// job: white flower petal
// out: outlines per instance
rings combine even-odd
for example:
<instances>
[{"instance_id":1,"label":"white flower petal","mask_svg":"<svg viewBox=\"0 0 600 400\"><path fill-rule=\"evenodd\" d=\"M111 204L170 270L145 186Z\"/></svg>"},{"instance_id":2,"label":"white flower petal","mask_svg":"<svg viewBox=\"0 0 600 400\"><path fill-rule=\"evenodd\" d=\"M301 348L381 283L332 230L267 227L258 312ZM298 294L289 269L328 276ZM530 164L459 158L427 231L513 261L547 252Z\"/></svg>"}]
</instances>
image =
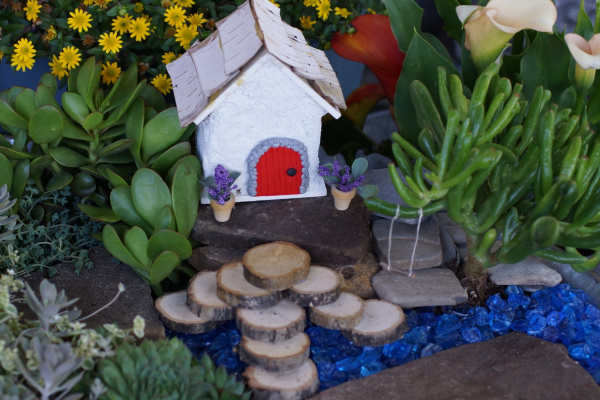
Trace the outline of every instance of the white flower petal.
<instances>
[{"instance_id":1,"label":"white flower petal","mask_svg":"<svg viewBox=\"0 0 600 400\"><path fill-rule=\"evenodd\" d=\"M593 37L588 42L591 48L592 52L593 55L600 54L600 33L593 35Z\"/></svg>"},{"instance_id":2,"label":"white flower petal","mask_svg":"<svg viewBox=\"0 0 600 400\"><path fill-rule=\"evenodd\" d=\"M468 18L480 7L478 6L465 5L461 5L456 7L456 12L459 19L463 25Z\"/></svg>"},{"instance_id":3,"label":"white flower petal","mask_svg":"<svg viewBox=\"0 0 600 400\"><path fill-rule=\"evenodd\" d=\"M594 53L592 48L589 42L579 35L573 33L565 34L565 40L572 55L575 60L580 67L585 70L590 69L600 69L600 52ZM591 38L594 40L593 44L597 49L600 48L600 39Z\"/></svg>"},{"instance_id":4,"label":"white flower petal","mask_svg":"<svg viewBox=\"0 0 600 400\"><path fill-rule=\"evenodd\" d=\"M492 23L505 32L513 34L524 29L533 29L538 31L551 33L557 18L557 13L556 8L552 0L490 0L486 6L486 10L497 10L496 14L492 16L489 12L486 12Z\"/></svg>"}]
</instances>

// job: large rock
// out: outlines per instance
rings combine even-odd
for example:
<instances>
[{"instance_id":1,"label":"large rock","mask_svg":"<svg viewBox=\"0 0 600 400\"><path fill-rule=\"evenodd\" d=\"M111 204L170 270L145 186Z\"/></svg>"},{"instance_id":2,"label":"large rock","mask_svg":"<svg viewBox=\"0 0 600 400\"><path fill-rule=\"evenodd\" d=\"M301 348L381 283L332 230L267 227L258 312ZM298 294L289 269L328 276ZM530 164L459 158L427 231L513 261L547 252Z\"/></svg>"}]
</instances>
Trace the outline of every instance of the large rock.
<instances>
[{"instance_id":1,"label":"large rock","mask_svg":"<svg viewBox=\"0 0 600 400\"><path fill-rule=\"evenodd\" d=\"M198 271L216 271L224 264L236 261L241 261L245 252L244 251L229 249L225 249L213 246L201 246L194 249L191 257L185 260Z\"/></svg>"},{"instance_id":2,"label":"large rock","mask_svg":"<svg viewBox=\"0 0 600 400\"><path fill-rule=\"evenodd\" d=\"M369 228L369 211L365 208L361 197L355 197L347 211L339 211L335 209L331 195L325 197L269 201L261 201L236 204L230 220L225 223L220 223L215 220L212 210L209 206L200 206L198 216L192 235L195 240L204 244L224 248L247 250L255 246L274 241L289 241L309 252L312 263L333 266L353 264L362 259L371 250L371 232Z\"/></svg>"},{"instance_id":3,"label":"large rock","mask_svg":"<svg viewBox=\"0 0 600 400\"><path fill-rule=\"evenodd\" d=\"M471 400L490 399L505 400L520 399L537 400L600 399L600 387L580 365L569 357L566 347L561 344L555 344L520 333L511 333L488 341L466 345L451 349L393 368L388 369L363 379L351 381L324 391L311 399L316 400L361 400L366 399L439 400L452 399Z\"/></svg>"},{"instance_id":4,"label":"large rock","mask_svg":"<svg viewBox=\"0 0 600 400\"><path fill-rule=\"evenodd\" d=\"M440 237L439 226L433 217L422 222L419 231L418 241L412 267L414 269L419 269L437 267L441 265L443 260L442 253L442 248L440 244ZM409 269L410 265L417 232L417 226L395 221L392 230L391 242L390 263L393 270L405 271ZM373 222L372 227L375 245L375 249L379 258L380 262L388 264L388 244L390 225L392 221L385 219L380 219Z\"/></svg>"},{"instance_id":5,"label":"large rock","mask_svg":"<svg viewBox=\"0 0 600 400\"><path fill-rule=\"evenodd\" d=\"M525 285L529 286L533 285L554 286L560 283L563 280L560 274L540 261L532 257L528 258L515 264L498 264L488 269L490 276L490 280L497 285Z\"/></svg>"},{"instance_id":6,"label":"large rock","mask_svg":"<svg viewBox=\"0 0 600 400\"><path fill-rule=\"evenodd\" d=\"M376 274L372 280L373 287L380 298L391 302L406 308L429 306L442 306L459 304L467 300L468 296L465 290L458 279L452 271L444 268L431 268L414 271L414 277L409 277L406 275L391 271L382 271Z\"/></svg>"},{"instance_id":7,"label":"large rock","mask_svg":"<svg viewBox=\"0 0 600 400\"><path fill-rule=\"evenodd\" d=\"M58 274L48 280L56 285L58 290L64 290L68 299L79 298L74 306L81 310L81 318L90 315L111 301L118 292L119 282L124 285L125 291L121 293L116 302L100 312L84 321L88 328L98 328L107 323L116 323L119 327L124 329L132 327L135 316L139 315L145 319L145 338L152 340L157 340L165 337L163 325L158 318L154 305L151 290L148 284L134 272L132 268L124 264L113 262L113 258L104 247L96 247L89 250L89 256L94 265L92 269L83 269L79 275L75 274L73 265L66 263L57 266ZM44 278L38 271L22 279L31 286L39 298L39 285ZM26 318L34 318L34 314L25 305L21 305L20 310L25 313Z\"/></svg>"}]
</instances>

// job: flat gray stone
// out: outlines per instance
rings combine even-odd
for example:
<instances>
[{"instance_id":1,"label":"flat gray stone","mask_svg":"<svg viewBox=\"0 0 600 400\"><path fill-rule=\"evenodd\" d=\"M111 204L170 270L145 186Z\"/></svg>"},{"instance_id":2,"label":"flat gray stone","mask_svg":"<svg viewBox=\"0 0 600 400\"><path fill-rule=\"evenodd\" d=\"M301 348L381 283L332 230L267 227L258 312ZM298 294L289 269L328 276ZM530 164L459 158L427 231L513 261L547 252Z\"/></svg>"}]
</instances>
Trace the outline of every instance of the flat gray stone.
<instances>
[{"instance_id":1,"label":"flat gray stone","mask_svg":"<svg viewBox=\"0 0 600 400\"><path fill-rule=\"evenodd\" d=\"M518 263L512 264L499 264L488 269L490 276L490 280L497 285L521 285L532 286L536 285L555 286L561 282L562 278L560 274L540 261L530 257Z\"/></svg>"},{"instance_id":2,"label":"flat gray stone","mask_svg":"<svg viewBox=\"0 0 600 400\"><path fill-rule=\"evenodd\" d=\"M432 268L414 271L414 277L409 277L406 275L390 271L382 271L376 274L372 280L373 287L380 298L391 302L405 308L428 306L437 306L454 305L459 304L467 300L468 296L466 291L452 271L444 268Z\"/></svg>"},{"instance_id":3,"label":"flat gray stone","mask_svg":"<svg viewBox=\"0 0 600 400\"><path fill-rule=\"evenodd\" d=\"M440 352L372 375L365 378L351 381L324 391L311 398L315 400L353 400L376 399L428 400L479 400L484 399L507 400L565 400L600 399L600 387L584 369L570 357L564 345L549 342L521 333L511 333L488 341L465 345Z\"/></svg>"},{"instance_id":4,"label":"flat gray stone","mask_svg":"<svg viewBox=\"0 0 600 400\"><path fill-rule=\"evenodd\" d=\"M418 241L416 248L415 257L413 263L413 269L418 269L436 267L441 265L443 260L440 242L440 237L439 226L433 217L422 222L420 227ZM409 269L417 231L417 226L395 221L393 225L392 234L390 260L392 270L404 271ZM380 262L388 264L388 240L391 221L386 219L381 219L373 221L372 228L374 240L374 246Z\"/></svg>"},{"instance_id":5,"label":"flat gray stone","mask_svg":"<svg viewBox=\"0 0 600 400\"><path fill-rule=\"evenodd\" d=\"M99 328L108 323L115 323L122 329L132 328L135 316L139 315L145 319L145 338L152 340L165 338L164 327L157 314L149 285L141 278L127 265L113 261L113 257L104 247L98 246L89 250L89 256L94 265L91 269L84 268L78 276L74 273L75 268L70 263L64 263L57 266L58 274L48 280L56 285L58 290L64 290L68 299L79 298L73 306L81 310L81 317L86 317L110 302L118 292L118 284L122 282L126 290L121 293L116 302L97 314L83 321L88 328ZM30 284L35 293L39 296L39 285L44 278L42 273L37 272L21 279ZM29 318L33 318L33 314L24 304L18 308Z\"/></svg>"},{"instance_id":6,"label":"flat gray stone","mask_svg":"<svg viewBox=\"0 0 600 400\"><path fill-rule=\"evenodd\" d=\"M456 245L466 244L467 240L466 234L463 228L451 219L446 212L439 212L435 214L439 224L452 238Z\"/></svg>"},{"instance_id":7,"label":"flat gray stone","mask_svg":"<svg viewBox=\"0 0 600 400\"><path fill-rule=\"evenodd\" d=\"M461 256L457 247L452 238L440 224L439 228L440 232L440 241L442 249L442 257L443 257L441 266L442 266L456 272L461 262Z\"/></svg>"},{"instance_id":8,"label":"flat gray stone","mask_svg":"<svg viewBox=\"0 0 600 400\"><path fill-rule=\"evenodd\" d=\"M194 249L191 257L185 260L198 271L216 271L224 264L235 261L241 261L245 251L238 250L226 249L213 246L202 246Z\"/></svg>"},{"instance_id":9,"label":"flat gray stone","mask_svg":"<svg viewBox=\"0 0 600 400\"><path fill-rule=\"evenodd\" d=\"M371 252L371 231L369 227L369 217L371 213L364 205L362 198L358 196L353 199L347 211L335 210L333 198L330 193L325 197L249 202L236 204L229 221L222 223L216 222L211 206L201 205L198 211L197 220L191 235L195 240L206 245L244 251L261 244L276 241L286 241L294 243L310 254L312 263L327 266L336 266L354 264Z\"/></svg>"}]
</instances>

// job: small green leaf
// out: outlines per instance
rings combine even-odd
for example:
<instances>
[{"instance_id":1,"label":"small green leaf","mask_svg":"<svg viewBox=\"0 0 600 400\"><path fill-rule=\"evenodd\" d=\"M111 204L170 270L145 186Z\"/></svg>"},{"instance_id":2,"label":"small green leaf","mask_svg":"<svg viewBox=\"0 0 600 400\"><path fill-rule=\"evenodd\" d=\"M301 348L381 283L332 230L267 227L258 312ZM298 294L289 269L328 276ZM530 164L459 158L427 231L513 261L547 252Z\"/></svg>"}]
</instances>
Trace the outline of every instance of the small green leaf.
<instances>
[{"instance_id":1,"label":"small green leaf","mask_svg":"<svg viewBox=\"0 0 600 400\"><path fill-rule=\"evenodd\" d=\"M41 76L41 77L39 82L49 88L51 92L55 95L56 95L57 89L57 83L56 79L51 73L47 72Z\"/></svg>"},{"instance_id":2,"label":"small green leaf","mask_svg":"<svg viewBox=\"0 0 600 400\"><path fill-rule=\"evenodd\" d=\"M32 89L27 88L20 93L17 97L15 101L15 108L18 113L27 120L31 119L37 108L35 98L35 93Z\"/></svg>"},{"instance_id":3,"label":"small green leaf","mask_svg":"<svg viewBox=\"0 0 600 400\"><path fill-rule=\"evenodd\" d=\"M51 178L46 186L46 190L56 190L61 189L70 184L73 179L73 175L69 173L64 171L60 171Z\"/></svg>"},{"instance_id":4,"label":"small green leaf","mask_svg":"<svg viewBox=\"0 0 600 400\"><path fill-rule=\"evenodd\" d=\"M148 234L152 234L154 230L151 224L140 215L136 209L133 201L132 190L131 186L121 186L111 190L110 199L111 207L119 218L124 222L130 226L139 226Z\"/></svg>"},{"instance_id":5,"label":"small green leaf","mask_svg":"<svg viewBox=\"0 0 600 400\"><path fill-rule=\"evenodd\" d=\"M102 65L101 63L96 63L95 57L91 57L82 65L77 78L77 91L86 102L88 108L95 111L96 107L93 100L95 94L99 87L101 69Z\"/></svg>"},{"instance_id":6,"label":"small green leaf","mask_svg":"<svg viewBox=\"0 0 600 400\"><path fill-rule=\"evenodd\" d=\"M65 147L55 147L49 149L49 154L60 164L67 167L76 168L84 165L90 163L90 160L86 157L75 151L69 148Z\"/></svg>"},{"instance_id":7,"label":"small green leaf","mask_svg":"<svg viewBox=\"0 0 600 400\"><path fill-rule=\"evenodd\" d=\"M17 161L13 170L13 182L11 192L12 198L20 198L25 189L30 173L30 161L26 159Z\"/></svg>"},{"instance_id":8,"label":"small green leaf","mask_svg":"<svg viewBox=\"0 0 600 400\"><path fill-rule=\"evenodd\" d=\"M38 144L43 144L52 142L59 138L63 130L63 119L58 110L51 106L44 106L37 110L32 117L29 123L29 129L31 138Z\"/></svg>"},{"instance_id":9,"label":"small green leaf","mask_svg":"<svg viewBox=\"0 0 600 400\"><path fill-rule=\"evenodd\" d=\"M188 155L178 160L175 164L169 171L165 180L168 185L172 185L174 175L178 167L183 163L188 164L195 171L197 176L200 177L202 174L202 166L200 161L197 156L193 155Z\"/></svg>"},{"instance_id":10,"label":"small green leaf","mask_svg":"<svg viewBox=\"0 0 600 400\"><path fill-rule=\"evenodd\" d=\"M575 28L573 33L577 34L581 36L586 40L590 40L594 33L594 27L592 22L590 18L585 9L585 0L581 0L580 5L578 16Z\"/></svg>"},{"instance_id":11,"label":"small green leaf","mask_svg":"<svg viewBox=\"0 0 600 400\"><path fill-rule=\"evenodd\" d=\"M40 173L47 167L53 163L54 159L49 155L44 155L38 157L31 161L30 166L30 173L33 175Z\"/></svg>"},{"instance_id":12,"label":"small green leaf","mask_svg":"<svg viewBox=\"0 0 600 400\"><path fill-rule=\"evenodd\" d=\"M113 256L126 264L139 269L147 269L147 267L138 261L125 246L113 226L109 225L104 225L103 231L102 240L105 247L109 252Z\"/></svg>"},{"instance_id":13,"label":"small green leaf","mask_svg":"<svg viewBox=\"0 0 600 400\"><path fill-rule=\"evenodd\" d=\"M42 84L38 84L36 91L36 103L38 108L46 106L52 106L60 110L60 106L56 100L55 95L50 88Z\"/></svg>"},{"instance_id":14,"label":"small green leaf","mask_svg":"<svg viewBox=\"0 0 600 400\"><path fill-rule=\"evenodd\" d=\"M200 198L200 185L198 181L198 177L192 167L183 162L176 170L173 180L172 187L172 196L173 210L175 215L177 230L179 233L186 237L190 234L196 221L196 217Z\"/></svg>"},{"instance_id":15,"label":"small green leaf","mask_svg":"<svg viewBox=\"0 0 600 400\"><path fill-rule=\"evenodd\" d=\"M187 128L182 128L178 116L177 109L173 107L165 110L160 113L145 125L143 131L141 152L142 151L142 160L147 160L153 155L166 149L176 143Z\"/></svg>"},{"instance_id":16,"label":"small green leaf","mask_svg":"<svg viewBox=\"0 0 600 400\"><path fill-rule=\"evenodd\" d=\"M10 105L4 100L0 98L0 124L5 125L12 126L21 129L28 129L29 125L28 121L25 119L12 109Z\"/></svg>"},{"instance_id":17,"label":"small green leaf","mask_svg":"<svg viewBox=\"0 0 600 400\"><path fill-rule=\"evenodd\" d=\"M65 92L62 96L62 102L64 111L75 121L79 124L83 125L85 119L89 114L89 110L85 101L79 94L70 92Z\"/></svg>"},{"instance_id":18,"label":"small green leaf","mask_svg":"<svg viewBox=\"0 0 600 400\"><path fill-rule=\"evenodd\" d=\"M176 221L174 213L172 207L168 206L164 206L159 212L157 216L157 220L154 222L155 232L163 229L167 229L175 231L177 227L176 225Z\"/></svg>"},{"instance_id":19,"label":"small green leaf","mask_svg":"<svg viewBox=\"0 0 600 400\"><path fill-rule=\"evenodd\" d=\"M114 142L108 145L101 150L98 155L99 157L103 157L119 153L124 151L131 147L134 141L127 139L123 139Z\"/></svg>"},{"instance_id":20,"label":"small green leaf","mask_svg":"<svg viewBox=\"0 0 600 400\"><path fill-rule=\"evenodd\" d=\"M384 0L390 17L390 22L399 47L402 52L407 52L412 39L415 32L420 35L421 31L421 25L423 13L423 9L416 4L413 0Z\"/></svg>"},{"instance_id":21,"label":"small green leaf","mask_svg":"<svg viewBox=\"0 0 600 400\"><path fill-rule=\"evenodd\" d=\"M31 159L35 159L37 155L33 155L29 153L17 151L12 149L13 148L4 147L0 146L0 154L3 154L8 158L12 160Z\"/></svg>"},{"instance_id":22,"label":"small green leaf","mask_svg":"<svg viewBox=\"0 0 600 400\"><path fill-rule=\"evenodd\" d=\"M362 185L364 186L360 186L357 188L357 192L362 198L376 197L378 193L378 187L375 185Z\"/></svg>"},{"instance_id":23,"label":"small green leaf","mask_svg":"<svg viewBox=\"0 0 600 400\"><path fill-rule=\"evenodd\" d=\"M98 166L98 171L116 188L122 186L128 186L131 181L131 177L122 171L119 171L118 168L108 164L103 164Z\"/></svg>"},{"instance_id":24,"label":"small green leaf","mask_svg":"<svg viewBox=\"0 0 600 400\"><path fill-rule=\"evenodd\" d=\"M5 184L7 185L7 189L10 190L12 188L13 176L13 167L11 163L4 155L0 154L0 188Z\"/></svg>"},{"instance_id":25,"label":"small green leaf","mask_svg":"<svg viewBox=\"0 0 600 400\"><path fill-rule=\"evenodd\" d=\"M354 161L351 168L352 177L355 179L364 174L368 167L368 163L366 159L361 157L354 160Z\"/></svg>"},{"instance_id":26,"label":"small green leaf","mask_svg":"<svg viewBox=\"0 0 600 400\"><path fill-rule=\"evenodd\" d=\"M162 153L154 162L151 167L162 176L165 176L177 161L186 156L191 154L191 147L190 143L186 141L186 142L179 143L171 147Z\"/></svg>"},{"instance_id":27,"label":"small green leaf","mask_svg":"<svg viewBox=\"0 0 600 400\"><path fill-rule=\"evenodd\" d=\"M140 227L134 226L125 233L124 238L124 242L125 246L130 252L141 264L150 266L150 260L147 255L148 245L148 238L146 234Z\"/></svg>"},{"instance_id":28,"label":"small green leaf","mask_svg":"<svg viewBox=\"0 0 600 400\"><path fill-rule=\"evenodd\" d=\"M87 215L93 220L99 221L107 223L114 223L120 221L120 218L116 215L112 209L108 208L103 208L90 205L86 204L77 204L78 208Z\"/></svg>"},{"instance_id":29,"label":"small green leaf","mask_svg":"<svg viewBox=\"0 0 600 400\"><path fill-rule=\"evenodd\" d=\"M144 99L145 105L151 107L158 112L159 112L167 108L167 104L166 103L165 98L155 87L147 84L141 94L141 97Z\"/></svg>"},{"instance_id":30,"label":"small green leaf","mask_svg":"<svg viewBox=\"0 0 600 400\"><path fill-rule=\"evenodd\" d=\"M174 251L182 261L190 257L192 253L192 249L189 241L182 235L174 231L164 229L157 232L150 237L148 244L148 257L151 259L155 259L161 253L168 250Z\"/></svg>"},{"instance_id":31,"label":"small green leaf","mask_svg":"<svg viewBox=\"0 0 600 400\"><path fill-rule=\"evenodd\" d=\"M153 170L146 168L142 168L135 173L132 180L132 189L133 203L137 211L144 219L150 223L156 221L157 215L162 207L167 205L172 207L171 194L168 187L159 175Z\"/></svg>"},{"instance_id":32,"label":"small green leaf","mask_svg":"<svg viewBox=\"0 0 600 400\"><path fill-rule=\"evenodd\" d=\"M95 111L97 112L93 112L86 117L82 125L84 129L88 130L92 130L96 128L103 120L103 114L99 112Z\"/></svg>"},{"instance_id":33,"label":"small green leaf","mask_svg":"<svg viewBox=\"0 0 600 400\"><path fill-rule=\"evenodd\" d=\"M153 285L159 284L163 280L168 277L179 264L180 260L176 253L172 251L163 251L154 261L150 269L150 283Z\"/></svg>"}]
</instances>

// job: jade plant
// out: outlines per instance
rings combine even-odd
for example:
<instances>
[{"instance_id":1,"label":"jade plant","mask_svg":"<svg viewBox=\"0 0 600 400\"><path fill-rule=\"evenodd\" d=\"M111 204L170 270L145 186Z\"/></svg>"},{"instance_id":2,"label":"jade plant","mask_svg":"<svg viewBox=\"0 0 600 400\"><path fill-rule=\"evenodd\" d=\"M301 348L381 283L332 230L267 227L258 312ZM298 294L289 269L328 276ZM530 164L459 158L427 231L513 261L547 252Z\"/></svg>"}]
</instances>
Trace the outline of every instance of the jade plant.
<instances>
[{"instance_id":1,"label":"jade plant","mask_svg":"<svg viewBox=\"0 0 600 400\"><path fill-rule=\"evenodd\" d=\"M394 164L389 165L390 176L397 191L409 207L399 207L401 217L417 217L420 208L425 216L446 209L450 218L463 227L467 235L468 257L466 265L466 276L473 282L482 281L486 273L485 268L498 263L515 263L533 255L571 265L576 271L588 271L600 262L600 203L596 200L600 186L600 138L589 126L585 113L576 116L571 109L550 104L551 93L542 87L535 89L532 99L525 99L522 84L512 85L509 79L499 77L497 64L490 64L476 81L472 96L465 95L459 76L453 75L448 79L444 67L438 68L439 109L426 86L416 79L410 86L410 92L420 129L416 145L396 133L392 135L395 160L405 179L401 180ZM375 198L365 199L367 207L391 216L396 214L398 206ZM579 249L591 250L592 255L587 257ZM493 246L498 239L501 247Z\"/></svg>"}]
</instances>

